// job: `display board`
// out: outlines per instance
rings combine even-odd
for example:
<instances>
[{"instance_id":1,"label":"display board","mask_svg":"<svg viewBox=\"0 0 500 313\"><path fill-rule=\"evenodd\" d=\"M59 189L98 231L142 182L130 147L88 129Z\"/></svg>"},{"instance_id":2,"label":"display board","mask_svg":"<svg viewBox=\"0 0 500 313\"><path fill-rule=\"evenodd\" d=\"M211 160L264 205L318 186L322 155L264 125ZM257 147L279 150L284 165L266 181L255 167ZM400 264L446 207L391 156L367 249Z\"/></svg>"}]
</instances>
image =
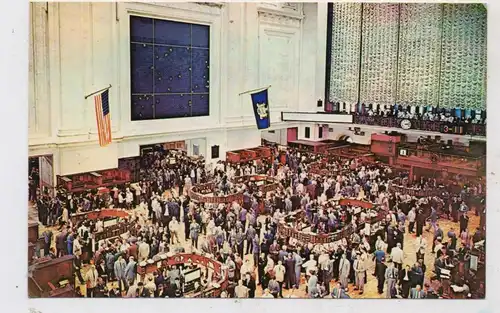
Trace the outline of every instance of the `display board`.
<instances>
[{"instance_id":1,"label":"display board","mask_svg":"<svg viewBox=\"0 0 500 313\"><path fill-rule=\"evenodd\" d=\"M360 46L361 36L361 10L362 6L361 3L332 3L333 9L329 11L331 15L329 19L331 22L329 33L331 33L331 42L329 74L330 83L327 86L330 101L335 101L351 103L356 103L358 98L359 80Z\"/></svg>"},{"instance_id":2,"label":"display board","mask_svg":"<svg viewBox=\"0 0 500 313\"><path fill-rule=\"evenodd\" d=\"M486 64L487 45L486 41L487 21L486 5L480 4L377 3L331 3L329 12L326 95L327 102L337 102L375 104L400 104L407 105L473 109L480 110L486 108Z\"/></svg>"},{"instance_id":3,"label":"display board","mask_svg":"<svg viewBox=\"0 0 500 313\"><path fill-rule=\"evenodd\" d=\"M398 25L399 15L399 4L388 3L384 4L368 4L363 4L363 19L360 82L360 103L373 103L390 105L395 103L396 95L397 68L398 46L398 39L399 29Z\"/></svg>"},{"instance_id":4,"label":"display board","mask_svg":"<svg viewBox=\"0 0 500 313\"><path fill-rule=\"evenodd\" d=\"M399 42L397 91L397 95L396 99L398 104L409 105L437 106L439 99L439 82L441 55L441 44L442 6L439 4L421 4L417 5L407 4L401 4L400 9L400 23Z\"/></svg>"}]
</instances>

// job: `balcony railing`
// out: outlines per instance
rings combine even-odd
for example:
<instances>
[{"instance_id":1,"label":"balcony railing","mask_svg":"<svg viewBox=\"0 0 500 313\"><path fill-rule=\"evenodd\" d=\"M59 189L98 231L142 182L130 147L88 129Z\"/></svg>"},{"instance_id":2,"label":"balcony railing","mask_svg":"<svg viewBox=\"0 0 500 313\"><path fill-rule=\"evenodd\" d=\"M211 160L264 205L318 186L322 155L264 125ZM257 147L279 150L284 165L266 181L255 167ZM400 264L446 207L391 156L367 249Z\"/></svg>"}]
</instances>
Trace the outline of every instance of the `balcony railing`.
<instances>
[{"instance_id":1,"label":"balcony railing","mask_svg":"<svg viewBox=\"0 0 500 313\"><path fill-rule=\"evenodd\" d=\"M408 119L411 123L411 129L418 130L437 132L461 135L486 136L486 125L480 124L469 124L461 123L457 124L440 121L434 121L415 119ZM353 115L353 123L356 124L379 126L390 128L401 128L401 122L406 119L403 118L391 117L373 116Z\"/></svg>"}]
</instances>

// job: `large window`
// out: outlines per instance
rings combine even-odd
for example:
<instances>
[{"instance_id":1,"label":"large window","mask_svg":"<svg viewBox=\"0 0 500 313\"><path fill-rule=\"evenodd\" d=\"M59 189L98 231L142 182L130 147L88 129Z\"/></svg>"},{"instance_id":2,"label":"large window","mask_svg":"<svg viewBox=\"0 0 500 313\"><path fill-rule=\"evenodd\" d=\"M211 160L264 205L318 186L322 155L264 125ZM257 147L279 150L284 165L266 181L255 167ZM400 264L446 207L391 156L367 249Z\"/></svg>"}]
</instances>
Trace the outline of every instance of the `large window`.
<instances>
[{"instance_id":1,"label":"large window","mask_svg":"<svg viewBox=\"0 0 500 313\"><path fill-rule=\"evenodd\" d=\"M130 23L131 93L131 117L132 121L201 116L209 116L209 26L185 23L134 16L130 16Z\"/></svg>"}]
</instances>

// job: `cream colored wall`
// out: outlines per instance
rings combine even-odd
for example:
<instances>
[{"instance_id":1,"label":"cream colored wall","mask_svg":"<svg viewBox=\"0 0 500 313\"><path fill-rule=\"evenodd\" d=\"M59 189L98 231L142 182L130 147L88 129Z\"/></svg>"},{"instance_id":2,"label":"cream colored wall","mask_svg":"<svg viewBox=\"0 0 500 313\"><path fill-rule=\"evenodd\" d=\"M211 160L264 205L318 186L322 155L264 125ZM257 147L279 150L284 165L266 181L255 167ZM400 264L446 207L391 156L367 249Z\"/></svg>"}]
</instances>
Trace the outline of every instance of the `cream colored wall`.
<instances>
[{"instance_id":1,"label":"cream colored wall","mask_svg":"<svg viewBox=\"0 0 500 313\"><path fill-rule=\"evenodd\" d=\"M139 155L139 145L180 140L204 139L207 154L212 145L219 145L221 158L230 150L253 147L260 144L261 132L256 129L249 95L238 96L243 91L270 85L271 120L274 126L286 128L288 124L280 122L281 111L316 110L316 99L321 98L324 82L324 50L314 42L326 39L326 5L289 3L271 4L249 3L201 4L193 3L76 3L31 3L29 133L30 155L53 154L55 174L66 174L117 167L117 158ZM130 117L129 14L136 14L187 22L209 24L211 28L210 89L211 116L205 117L131 122ZM83 96L112 84L109 94L114 143L105 149L98 146L93 99Z\"/></svg>"}]
</instances>

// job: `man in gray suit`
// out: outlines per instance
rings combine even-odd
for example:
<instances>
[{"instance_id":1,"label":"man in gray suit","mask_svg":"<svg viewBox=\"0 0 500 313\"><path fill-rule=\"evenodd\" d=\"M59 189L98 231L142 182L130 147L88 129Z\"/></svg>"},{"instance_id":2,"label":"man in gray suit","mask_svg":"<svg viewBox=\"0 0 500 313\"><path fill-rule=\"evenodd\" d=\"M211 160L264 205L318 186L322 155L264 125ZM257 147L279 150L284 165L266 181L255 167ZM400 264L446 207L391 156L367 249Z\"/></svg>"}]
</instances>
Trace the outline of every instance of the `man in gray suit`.
<instances>
[{"instance_id":1,"label":"man in gray suit","mask_svg":"<svg viewBox=\"0 0 500 313\"><path fill-rule=\"evenodd\" d=\"M386 294L386 298L391 300L392 296L392 292L395 287L397 278L398 276L398 272L394 265L392 261L389 261L388 264L389 265L385 272L385 278L387 287Z\"/></svg>"},{"instance_id":2,"label":"man in gray suit","mask_svg":"<svg viewBox=\"0 0 500 313\"><path fill-rule=\"evenodd\" d=\"M365 280L366 267L365 262L365 254L358 256L354 262L355 278L355 284L357 289L359 289L359 294L363 294L364 290Z\"/></svg>"},{"instance_id":3,"label":"man in gray suit","mask_svg":"<svg viewBox=\"0 0 500 313\"><path fill-rule=\"evenodd\" d=\"M419 285L415 286L417 287L411 289L410 294L410 298L413 299L421 299L425 298L425 291L421 290L421 286Z\"/></svg>"},{"instance_id":4,"label":"man in gray suit","mask_svg":"<svg viewBox=\"0 0 500 313\"><path fill-rule=\"evenodd\" d=\"M293 253L293 257L295 261L295 285L298 290L299 288L300 282L301 270L303 262L302 258L298 253L294 251Z\"/></svg>"},{"instance_id":5,"label":"man in gray suit","mask_svg":"<svg viewBox=\"0 0 500 313\"><path fill-rule=\"evenodd\" d=\"M122 255L119 255L118 259L117 260L114 264L114 274L117 280L119 287L120 291L127 290L128 287L127 283L126 274L126 270L127 264Z\"/></svg>"},{"instance_id":6,"label":"man in gray suit","mask_svg":"<svg viewBox=\"0 0 500 313\"><path fill-rule=\"evenodd\" d=\"M125 275L127 282L129 286L133 285L136 278L136 272L137 264L133 257L132 256L129 258L129 262L127 265L125 269Z\"/></svg>"},{"instance_id":7,"label":"man in gray suit","mask_svg":"<svg viewBox=\"0 0 500 313\"><path fill-rule=\"evenodd\" d=\"M341 287L347 290L348 286L348 280L350 272L350 267L351 265L349 261L346 257L346 254L343 254L339 264L339 278L341 285Z\"/></svg>"},{"instance_id":8,"label":"man in gray suit","mask_svg":"<svg viewBox=\"0 0 500 313\"><path fill-rule=\"evenodd\" d=\"M256 233L257 235L256 231L252 225L249 225L245 235L246 235L246 240L247 244L246 249L246 254L248 254L252 253L253 247L253 238L254 240Z\"/></svg>"}]
</instances>

